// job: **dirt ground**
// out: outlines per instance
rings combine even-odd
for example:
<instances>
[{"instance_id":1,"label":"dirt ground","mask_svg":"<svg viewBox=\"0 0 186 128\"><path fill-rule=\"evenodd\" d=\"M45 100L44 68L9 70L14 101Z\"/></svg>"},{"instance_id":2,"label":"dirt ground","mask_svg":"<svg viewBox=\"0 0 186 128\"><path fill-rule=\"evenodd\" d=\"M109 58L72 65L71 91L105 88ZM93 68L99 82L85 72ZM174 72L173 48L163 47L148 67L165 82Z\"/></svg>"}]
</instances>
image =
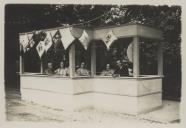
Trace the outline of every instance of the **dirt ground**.
<instances>
[{"instance_id":1,"label":"dirt ground","mask_svg":"<svg viewBox=\"0 0 186 128\"><path fill-rule=\"evenodd\" d=\"M6 107L7 121L20 121L41 122L60 122L58 123L65 122L93 122L98 123L111 122L115 123L127 121L126 122L136 123L141 122L145 123L158 124L166 124L170 122L175 123L179 122L179 111L177 112L172 113L173 117L174 115L174 120L171 121L162 117L159 120L154 118L158 115L158 117L160 117L162 113L161 111L157 111L156 113L149 113L138 116L131 115L118 113L106 112L98 110L90 109L86 109L73 112L65 111L62 109L56 109L25 101L22 101L21 98L19 91L10 89L12 90L7 90L6 99ZM164 104L169 107L166 107L166 113L167 113L171 114L170 112L171 110L169 109L174 109L179 107L177 104L172 107L173 106L169 104L171 103L165 101ZM167 115L163 116L167 118Z\"/></svg>"}]
</instances>

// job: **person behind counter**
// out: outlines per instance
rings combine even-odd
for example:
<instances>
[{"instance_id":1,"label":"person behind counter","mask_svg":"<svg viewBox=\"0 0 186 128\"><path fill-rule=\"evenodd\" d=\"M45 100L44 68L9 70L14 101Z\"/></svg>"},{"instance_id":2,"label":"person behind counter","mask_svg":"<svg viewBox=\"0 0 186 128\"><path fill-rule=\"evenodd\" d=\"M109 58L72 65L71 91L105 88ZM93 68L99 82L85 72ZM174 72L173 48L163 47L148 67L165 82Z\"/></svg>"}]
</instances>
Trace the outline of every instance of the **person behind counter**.
<instances>
[{"instance_id":1,"label":"person behind counter","mask_svg":"<svg viewBox=\"0 0 186 128\"><path fill-rule=\"evenodd\" d=\"M69 73L68 68L65 68L65 65L63 61L60 62L60 67L59 68L55 70L55 74L63 76L69 76Z\"/></svg>"},{"instance_id":2,"label":"person behind counter","mask_svg":"<svg viewBox=\"0 0 186 128\"><path fill-rule=\"evenodd\" d=\"M113 76L114 72L114 71L115 70L111 69L110 64L106 64L106 69L102 71L100 75L103 76Z\"/></svg>"},{"instance_id":3,"label":"person behind counter","mask_svg":"<svg viewBox=\"0 0 186 128\"><path fill-rule=\"evenodd\" d=\"M49 75L53 75L54 73L53 69L53 65L50 61L47 65L47 69L45 69L44 74Z\"/></svg>"},{"instance_id":4,"label":"person behind counter","mask_svg":"<svg viewBox=\"0 0 186 128\"><path fill-rule=\"evenodd\" d=\"M85 62L82 62L80 66L81 67L76 70L77 77L78 76L90 76L90 71L85 68Z\"/></svg>"},{"instance_id":5,"label":"person behind counter","mask_svg":"<svg viewBox=\"0 0 186 128\"><path fill-rule=\"evenodd\" d=\"M129 72L127 62L128 61L124 60L121 62L121 60L117 60L116 63L117 68L116 69L114 73L115 78L117 76L123 77L121 76L129 76ZM122 63L123 61L123 65Z\"/></svg>"}]
</instances>

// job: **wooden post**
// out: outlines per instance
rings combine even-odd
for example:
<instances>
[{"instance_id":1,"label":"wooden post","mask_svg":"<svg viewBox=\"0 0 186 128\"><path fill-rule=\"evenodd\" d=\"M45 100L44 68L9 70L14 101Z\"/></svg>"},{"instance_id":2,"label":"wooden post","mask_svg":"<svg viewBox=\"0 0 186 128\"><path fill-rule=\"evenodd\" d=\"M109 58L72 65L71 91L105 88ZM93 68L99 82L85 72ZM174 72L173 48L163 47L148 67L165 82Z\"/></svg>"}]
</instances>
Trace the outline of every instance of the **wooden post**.
<instances>
[{"instance_id":1,"label":"wooden post","mask_svg":"<svg viewBox=\"0 0 186 128\"><path fill-rule=\"evenodd\" d=\"M75 44L74 43L70 46L69 53L69 66L70 74L70 78L74 78L75 76Z\"/></svg>"},{"instance_id":2,"label":"wooden post","mask_svg":"<svg viewBox=\"0 0 186 128\"><path fill-rule=\"evenodd\" d=\"M91 75L93 78L96 74L96 46L95 42L92 42L91 49Z\"/></svg>"},{"instance_id":3,"label":"wooden post","mask_svg":"<svg viewBox=\"0 0 186 128\"><path fill-rule=\"evenodd\" d=\"M163 76L163 53L162 42L160 42L158 46L158 50L157 54L158 58L158 74L159 76Z\"/></svg>"},{"instance_id":4,"label":"wooden post","mask_svg":"<svg viewBox=\"0 0 186 128\"><path fill-rule=\"evenodd\" d=\"M44 74L44 69L43 64L43 60L41 58L40 63L40 73L43 74Z\"/></svg>"},{"instance_id":5,"label":"wooden post","mask_svg":"<svg viewBox=\"0 0 186 128\"><path fill-rule=\"evenodd\" d=\"M135 36L137 37L133 37L133 77L138 78L140 73L139 70L139 37Z\"/></svg>"}]
</instances>

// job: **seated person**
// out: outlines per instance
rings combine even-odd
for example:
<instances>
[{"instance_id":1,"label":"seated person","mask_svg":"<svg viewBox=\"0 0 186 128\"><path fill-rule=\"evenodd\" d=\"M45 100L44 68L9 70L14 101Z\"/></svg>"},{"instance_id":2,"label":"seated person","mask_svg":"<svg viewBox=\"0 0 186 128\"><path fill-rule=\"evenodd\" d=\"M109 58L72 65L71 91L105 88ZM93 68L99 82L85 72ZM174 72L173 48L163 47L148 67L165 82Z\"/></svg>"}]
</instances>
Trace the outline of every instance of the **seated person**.
<instances>
[{"instance_id":1,"label":"seated person","mask_svg":"<svg viewBox=\"0 0 186 128\"><path fill-rule=\"evenodd\" d=\"M68 70L69 69L65 68L65 65L63 61L60 62L60 67L59 68L55 70L55 74L63 76L68 76L69 74L68 75Z\"/></svg>"},{"instance_id":2,"label":"seated person","mask_svg":"<svg viewBox=\"0 0 186 128\"><path fill-rule=\"evenodd\" d=\"M100 75L103 76L111 76L115 73L113 72L115 71L110 68L110 64L106 64L106 69L102 71Z\"/></svg>"},{"instance_id":3,"label":"seated person","mask_svg":"<svg viewBox=\"0 0 186 128\"><path fill-rule=\"evenodd\" d=\"M47 65L47 69L45 69L44 74L49 75L53 75L54 74L53 69L53 65L50 61Z\"/></svg>"},{"instance_id":4,"label":"seated person","mask_svg":"<svg viewBox=\"0 0 186 128\"><path fill-rule=\"evenodd\" d=\"M117 67L114 73L115 75L113 76L122 76L120 77L125 76L129 76L129 74L127 62L128 61L124 60L121 62L121 60L117 60L116 63ZM123 61L123 65L122 63Z\"/></svg>"},{"instance_id":5,"label":"seated person","mask_svg":"<svg viewBox=\"0 0 186 128\"><path fill-rule=\"evenodd\" d=\"M90 74L90 73L85 67L85 62L82 62L80 66L81 67L76 70L76 74L79 76L89 76Z\"/></svg>"}]
</instances>

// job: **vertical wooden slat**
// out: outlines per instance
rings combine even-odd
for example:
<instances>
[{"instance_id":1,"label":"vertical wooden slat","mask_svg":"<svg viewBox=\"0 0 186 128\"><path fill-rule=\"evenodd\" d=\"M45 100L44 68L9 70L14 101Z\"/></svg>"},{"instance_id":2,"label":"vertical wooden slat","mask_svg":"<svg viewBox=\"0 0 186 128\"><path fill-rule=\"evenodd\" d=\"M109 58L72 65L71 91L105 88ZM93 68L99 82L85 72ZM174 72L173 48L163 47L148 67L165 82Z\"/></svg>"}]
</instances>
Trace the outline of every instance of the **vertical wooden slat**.
<instances>
[{"instance_id":1,"label":"vertical wooden slat","mask_svg":"<svg viewBox=\"0 0 186 128\"><path fill-rule=\"evenodd\" d=\"M158 50L157 54L158 58L158 74L159 76L163 76L163 53L162 42L160 42L158 46Z\"/></svg>"},{"instance_id":2,"label":"vertical wooden slat","mask_svg":"<svg viewBox=\"0 0 186 128\"><path fill-rule=\"evenodd\" d=\"M91 75L93 78L95 74L96 76L96 47L95 42L92 42L91 49Z\"/></svg>"},{"instance_id":3,"label":"vertical wooden slat","mask_svg":"<svg viewBox=\"0 0 186 128\"><path fill-rule=\"evenodd\" d=\"M75 77L75 44L74 43L70 46L69 53L69 67L70 73L70 77L73 78Z\"/></svg>"},{"instance_id":4,"label":"vertical wooden slat","mask_svg":"<svg viewBox=\"0 0 186 128\"><path fill-rule=\"evenodd\" d=\"M140 73L139 70L139 37L135 36L137 37L133 37L133 77L138 78Z\"/></svg>"}]
</instances>

